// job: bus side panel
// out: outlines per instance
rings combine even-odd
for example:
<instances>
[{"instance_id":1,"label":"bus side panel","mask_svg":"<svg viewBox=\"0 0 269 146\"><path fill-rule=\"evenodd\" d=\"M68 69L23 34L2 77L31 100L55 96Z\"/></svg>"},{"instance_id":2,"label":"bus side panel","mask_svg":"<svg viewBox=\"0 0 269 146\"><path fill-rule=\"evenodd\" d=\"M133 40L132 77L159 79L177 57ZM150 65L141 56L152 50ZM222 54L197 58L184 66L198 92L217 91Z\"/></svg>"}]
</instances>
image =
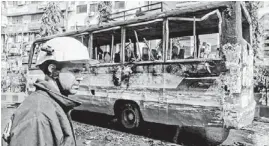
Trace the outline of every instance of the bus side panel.
<instances>
[{"instance_id":1,"label":"bus side panel","mask_svg":"<svg viewBox=\"0 0 269 146\"><path fill-rule=\"evenodd\" d=\"M218 107L212 107L198 106L194 106L185 104L181 104L175 103L176 104L171 103L170 105L169 103L169 111L168 115L169 119L167 124L172 125L194 126L196 127L217 126L221 127L223 123L221 119L222 115L222 109Z\"/></svg>"},{"instance_id":2,"label":"bus side panel","mask_svg":"<svg viewBox=\"0 0 269 146\"><path fill-rule=\"evenodd\" d=\"M74 97L83 104L75 109L80 110L87 110L93 112L106 114L110 115L114 115L114 104L116 100L112 98L111 99L112 93L114 97L119 96L119 93L117 92L120 88L115 87L113 81L113 75L112 71L113 67L90 67L86 71L82 73L83 79L80 84L80 87L78 92Z\"/></svg>"},{"instance_id":3,"label":"bus side panel","mask_svg":"<svg viewBox=\"0 0 269 146\"><path fill-rule=\"evenodd\" d=\"M114 97L116 98L112 97L110 98L121 100L133 101L136 102L139 107L141 113L143 118L145 121L154 122L159 122L159 116L158 107L159 109L158 102L158 97L162 96L159 90L159 89L138 88L131 88L129 89L124 89L119 91L122 92L120 98Z\"/></svg>"},{"instance_id":4,"label":"bus side panel","mask_svg":"<svg viewBox=\"0 0 269 146\"><path fill-rule=\"evenodd\" d=\"M145 121L161 123L164 123L164 118L163 117L166 113L162 112L160 107L159 105L161 97L163 96L164 80L162 72L163 72L163 65L161 64L141 64L137 65L131 66L132 72L128 81L122 84L121 87L123 89L124 93L122 97L123 99L130 100L134 100L138 102L142 116Z\"/></svg>"},{"instance_id":5,"label":"bus side panel","mask_svg":"<svg viewBox=\"0 0 269 146\"><path fill-rule=\"evenodd\" d=\"M205 126L220 126L223 124L222 119L222 103L221 105L222 98L221 94L217 93L217 91L211 90L215 83L217 78L218 73L213 66L209 72L204 63L193 63L177 64L173 64L165 65L165 71L164 75L166 88L164 94L166 95L163 97L166 102L168 111L167 116L168 117L167 124L175 125L194 126L204 127Z\"/></svg>"},{"instance_id":6,"label":"bus side panel","mask_svg":"<svg viewBox=\"0 0 269 146\"><path fill-rule=\"evenodd\" d=\"M220 102L214 101L214 99L219 98L215 95L209 94L202 92L188 91L190 92L184 92L176 91L178 92L169 91L170 94L165 97L167 97L168 113L168 122L167 124L175 125L194 126L202 127L207 126L220 126L223 124L222 121L222 107L220 106Z\"/></svg>"},{"instance_id":7,"label":"bus side panel","mask_svg":"<svg viewBox=\"0 0 269 146\"><path fill-rule=\"evenodd\" d=\"M93 112L102 113L110 115L114 115L114 105L117 100L125 100L132 101L136 102L140 109L143 118L147 121L155 122L159 122L159 98L163 95L162 89L158 88L163 86L163 79L161 71L163 65L140 65L136 66L130 66L132 67L124 66L102 67L95 67L89 68L89 71L84 73L83 78L80 85L79 92L73 97L82 102L83 104L75 109L82 110L87 110ZM122 73L131 68L131 73L126 75Z\"/></svg>"},{"instance_id":8,"label":"bus side panel","mask_svg":"<svg viewBox=\"0 0 269 146\"><path fill-rule=\"evenodd\" d=\"M79 105L81 106L74 108L77 110L82 110L94 112L99 113L110 115L114 115L113 104L114 106L115 101L109 100L109 98L107 97L98 96L90 95L83 95L79 94L81 95L75 95L75 96L71 98L73 98L83 103L81 104L83 105Z\"/></svg>"}]
</instances>

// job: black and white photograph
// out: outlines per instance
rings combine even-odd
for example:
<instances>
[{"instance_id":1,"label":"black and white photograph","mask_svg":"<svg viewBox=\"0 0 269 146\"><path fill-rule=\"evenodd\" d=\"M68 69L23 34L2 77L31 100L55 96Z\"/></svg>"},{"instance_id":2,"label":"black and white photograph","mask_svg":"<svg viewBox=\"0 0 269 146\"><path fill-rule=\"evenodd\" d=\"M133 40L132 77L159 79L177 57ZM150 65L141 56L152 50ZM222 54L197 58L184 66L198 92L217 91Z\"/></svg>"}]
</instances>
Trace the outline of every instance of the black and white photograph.
<instances>
[{"instance_id":1,"label":"black and white photograph","mask_svg":"<svg viewBox=\"0 0 269 146\"><path fill-rule=\"evenodd\" d=\"M1 146L269 146L269 1L146 1L142 0L130 1L56 1L1 1Z\"/></svg>"}]
</instances>

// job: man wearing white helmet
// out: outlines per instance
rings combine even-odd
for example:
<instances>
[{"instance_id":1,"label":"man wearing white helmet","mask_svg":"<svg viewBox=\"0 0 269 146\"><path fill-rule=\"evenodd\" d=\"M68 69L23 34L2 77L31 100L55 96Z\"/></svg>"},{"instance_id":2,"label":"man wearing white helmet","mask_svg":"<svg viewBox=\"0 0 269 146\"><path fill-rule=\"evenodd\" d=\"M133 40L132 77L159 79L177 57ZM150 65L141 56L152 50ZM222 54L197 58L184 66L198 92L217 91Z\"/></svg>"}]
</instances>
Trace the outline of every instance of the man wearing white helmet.
<instances>
[{"instance_id":1,"label":"man wearing white helmet","mask_svg":"<svg viewBox=\"0 0 269 146\"><path fill-rule=\"evenodd\" d=\"M35 83L36 91L29 95L19 107L13 115L9 123L4 132L3 137L6 142L11 146L76 146L75 138L71 122L70 112L75 106L79 106L80 103L67 97L69 94L75 94L79 83L76 79L75 74L68 70L76 65L71 61L84 60L89 60L89 57L87 49L82 43L75 39L67 37L58 37L48 41L42 46L36 65L45 73L45 80L39 80Z\"/></svg>"}]
</instances>

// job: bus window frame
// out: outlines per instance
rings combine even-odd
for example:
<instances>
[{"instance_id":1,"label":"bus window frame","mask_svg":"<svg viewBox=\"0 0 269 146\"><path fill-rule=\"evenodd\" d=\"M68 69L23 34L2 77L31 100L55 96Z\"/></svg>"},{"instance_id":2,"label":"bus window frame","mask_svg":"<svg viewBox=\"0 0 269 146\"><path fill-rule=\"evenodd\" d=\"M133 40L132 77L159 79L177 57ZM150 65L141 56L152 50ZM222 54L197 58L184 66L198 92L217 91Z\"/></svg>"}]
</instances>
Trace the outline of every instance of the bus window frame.
<instances>
[{"instance_id":1,"label":"bus window frame","mask_svg":"<svg viewBox=\"0 0 269 146\"><path fill-rule=\"evenodd\" d=\"M187 63L194 62L201 62L216 61L220 61L224 59L221 58L196 58L192 59L184 59L172 60L168 60L164 63L184 63L189 62Z\"/></svg>"},{"instance_id":2,"label":"bus window frame","mask_svg":"<svg viewBox=\"0 0 269 146\"><path fill-rule=\"evenodd\" d=\"M163 26L162 33L163 34L164 34L164 20L167 18L157 18L159 19L151 20L143 22L136 23L130 24L123 26L125 28L125 32L123 33L126 33L126 29L134 27L139 26L145 25L158 22L162 23L162 28ZM125 62L125 57L124 55L123 62L121 63L126 64L148 64L161 63L165 62L164 57L165 59L164 54L161 55L163 56L160 60L148 61L144 61L144 60L132 62L131 63L129 62ZM164 45L165 40L164 42L163 38L164 39L164 36L162 36L162 38L160 38ZM142 57L142 52L141 53L139 49L138 48L139 52L140 58ZM163 47L162 46L162 51L165 52L165 48ZM134 33L137 35L136 29L135 31L134 29ZM126 37L125 35L124 44L125 44ZM126 49L124 48L122 47L122 49ZM135 42L134 45L136 45ZM126 50L122 51L125 52L125 51Z\"/></svg>"},{"instance_id":3,"label":"bus window frame","mask_svg":"<svg viewBox=\"0 0 269 146\"><path fill-rule=\"evenodd\" d=\"M96 60L100 61L96 58L98 58L97 49L97 47L93 48L93 42L94 36L92 35L99 33L105 32L108 31L120 30L123 28L120 26L116 26L114 27L113 27L105 29L96 30L91 32L89 32L89 40L88 45L89 43L88 47L90 59L93 59L93 55L96 55L95 56ZM105 67L106 66L109 64L113 64L111 65L118 64L120 63L115 63L113 59L114 59L115 53L113 54L114 49L115 47L114 48L115 43L114 34L112 34L111 41L111 50L110 54L111 59L109 63L104 63L104 62L96 64L97 65L91 65L94 66L103 66L103 65L100 64L104 64ZM93 54L93 49L95 49L95 53ZM122 46L120 49L121 52L122 48ZM121 35L122 37L122 33L121 31Z\"/></svg>"},{"instance_id":4,"label":"bus window frame","mask_svg":"<svg viewBox=\"0 0 269 146\"><path fill-rule=\"evenodd\" d=\"M122 63L98 63L96 64L90 64L89 68L90 67L109 67L122 65Z\"/></svg>"},{"instance_id":5,"label":"bus window frame","mask_svg":"<svg viewBox=\"0 0 269 146\"><path fill-rule=\"evenodd\" d=\"M84 44L83 40L86 35L89 35L89 32L84 32L86 33L81 33L73 35L70 36L74 38L78 37L80 37L78 38L82 41L80 42Z\"/></svg>"},{"instance_id":6,"label":"bus window frame","mask_svg":"<svg viewBox=\"0 0 269 146\"><path fill-rule=\"evenodd\" d=\"M121 49L120 47L121 54L120 59L121 59L120 63L116 63L112 62L108 63L100 63L92 65L90 66L111 66L123 64L145 64L167 62L188 62L197 61L216 60L220 60L220 58L213 58L215 59L209 58L211 59L202 58L186 59L168 60L168 55L167 57L168 52L169 40L169 20L191 21L194 21L194 23L200 21L206 20L209 16L216 14L217 14L219 20L218 29L219 38L221 38L221 34L222 30L221 31L222 18L219 10L217 9L216 9L204 15L204 16L200 18L174 17L170 17L158 18L154 20L151 20L143 22L129 24L120 26L116 26L105 29L101 29L93 31L88 31L73 35L70 36L72 37L82 35L89 35L88 45L89 55L92 60L94 54L93 53L93 34L102 32L107 31L120 29L121 31ZM162 50L163 52L161 60L149 61L141 61L135 62L129 63L131 62L125 62L125 51L124 49L126 37L126 28L142 25L158 22L162 20L163 25L162 23L163 28L162 31L163 35L161 39L162 39L162 43L163 47ZM47 41L43 41L41 42L33 42L33 44L30 53L29 62L28 66L30 70L33 59L35 49L36 43L43 43ZM197 56L198 58L197 52L195 56ZM195 30L194 33L192 34L195 34ZM198 51L200 51L199 48ZM94 52L97 53L97 51Z\"/></svg>"},{"instance_id":7,"label":"bus window frame","mask_svg":"<svg viewBox=\"0 0 269 146\"><path fill-rule=\"evenodd\" d=\"M200 22L205 20L209 18L211 16L216 14L218 18L219 21L218 26L218 35L220 41L221 35L221 31L222 31L221 27L222 23L222 17L220 11L217 9L216 9L204 15L200 18L192 17L194 18L182 17L167 17L169 23L169 20L176 21L192 21L193 23L193 31L194 43L194 47L196 47L194 50L194 55L194 59L184 59L168 60L168 56L166 56L166 62L190 62L194 60L195 61L199 61L216 60L221 60L221 58L220 56L216 58L209 58L211 59L205 58L199 58L200 50L198 45L198 49L197 50L197 43L196 38L197 40L196 29L196 22ZM169 36L168 38L168 42L170 40ZM196 49L198 52L199 53L195 52ZM169 24L168 25L169 28ZM168 54L167 52L166 54ZM170 55L172 55L171 53ZM167 48L168 50L168 47Z\"/></svg>"}]
</instances>

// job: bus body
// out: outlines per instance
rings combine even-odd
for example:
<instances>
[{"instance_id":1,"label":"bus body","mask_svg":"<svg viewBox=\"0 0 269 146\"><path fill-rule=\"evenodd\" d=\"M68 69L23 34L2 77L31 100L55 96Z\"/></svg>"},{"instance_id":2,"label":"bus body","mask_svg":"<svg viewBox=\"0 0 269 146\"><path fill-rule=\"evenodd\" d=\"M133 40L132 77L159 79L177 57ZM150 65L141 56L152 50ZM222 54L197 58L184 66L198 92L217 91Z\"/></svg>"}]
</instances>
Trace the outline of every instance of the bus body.
<instances>
[{"instance_id":1,"label":"bus body","mask_svg":"<svg viewBox=\"0 0 269 146\"><path fill-rule=\"evenodd\" d=\"M253 119L256 104L253 98L253 51L251 45L251 21L243 2L201 2L201 4L160 13L142 16L126 21L122 21L104 24L100 26L93 26L83 30L65 33L36 40L33 44L29 61L29 67L31 67L32 61L35 57L35 53L42 44L51 38L65 36L75 37L85 44L89 50L90 61L77 61L77 69L83 69L76 74L83 77L79 92L72 97L84 103L77 109L117 116L126 128L136 128L141 120L145 121L173 125L197 127L203 127L207 136L218 141L224 141L227 136L226 129L233 128L240 128L251 123Z\"/></svg>"}]
</instances>

